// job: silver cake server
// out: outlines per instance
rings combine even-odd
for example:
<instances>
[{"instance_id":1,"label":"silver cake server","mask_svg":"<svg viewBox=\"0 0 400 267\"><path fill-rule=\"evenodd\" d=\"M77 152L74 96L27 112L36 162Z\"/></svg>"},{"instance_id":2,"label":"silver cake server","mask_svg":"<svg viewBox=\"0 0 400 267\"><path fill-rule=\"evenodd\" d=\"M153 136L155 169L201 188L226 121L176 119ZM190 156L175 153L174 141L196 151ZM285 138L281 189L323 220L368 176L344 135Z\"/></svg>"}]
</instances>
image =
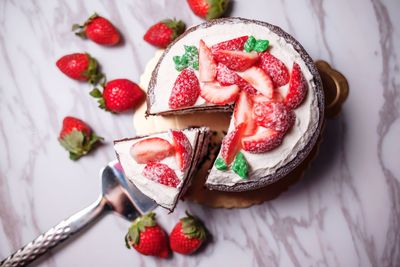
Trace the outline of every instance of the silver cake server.
<instances>
[{"instance_id":1,"label":"silver cake server","mask_svg":"<svg viewBox=\"0 0 400 267\"><path fill-rule=\"evenodd\" d=\"M0 264L1 267L18 266L25 266L39 257L49 250L67 239L94 221L107 211L113 211L129 221L133 220L137 217L154 209L157 205L154 201L143 194L131 183L127 181L120 166L117 161L112 161L100 171L100 177L102 181L102 194L93 204L64 220L23 247L5 259Z\"/></svg>"}]
</instances>

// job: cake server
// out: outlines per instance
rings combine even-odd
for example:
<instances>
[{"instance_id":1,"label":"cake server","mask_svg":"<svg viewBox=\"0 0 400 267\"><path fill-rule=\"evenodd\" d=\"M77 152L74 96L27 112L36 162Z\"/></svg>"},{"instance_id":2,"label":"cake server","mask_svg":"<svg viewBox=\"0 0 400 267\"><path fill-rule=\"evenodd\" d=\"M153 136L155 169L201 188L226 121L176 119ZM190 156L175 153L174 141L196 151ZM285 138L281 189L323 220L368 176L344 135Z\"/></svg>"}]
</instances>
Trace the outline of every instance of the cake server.
<instances>
[{"instance_id":1,"label":"cake server","mask_svg":"<svg viewBox=\"0 0 400 267\"><path fill-rule=\"evenodd\" d=\"M100 176L102 183L102 194L93 204L64 220L23 247L2 261L1 260L0 266L25 266L54 247L78 232L98 218L107 211L113 211L129 221L133 220L137 217L154 209L157 205L154 201L143 194L131 183L127 181L120 166L117 161L112 161L100 171Z\"/></svg>"}]
</instances>

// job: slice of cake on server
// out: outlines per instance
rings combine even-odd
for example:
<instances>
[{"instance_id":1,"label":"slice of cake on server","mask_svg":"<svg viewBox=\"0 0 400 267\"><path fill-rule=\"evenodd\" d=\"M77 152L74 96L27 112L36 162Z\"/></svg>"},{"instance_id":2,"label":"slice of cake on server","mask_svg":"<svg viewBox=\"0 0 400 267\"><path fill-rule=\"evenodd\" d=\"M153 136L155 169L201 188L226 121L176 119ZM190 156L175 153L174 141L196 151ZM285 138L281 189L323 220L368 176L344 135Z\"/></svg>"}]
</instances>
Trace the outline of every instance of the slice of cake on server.
<instances>
[{"instance_id":1,"label":"slice of cake on server","mask_svg":"<svg viewBox=\"0 0 400 267\"><path fill-rule=\"evenodd\" d=\"M196 169L202 159L207 154L210 135L208 127L194 127L181 130L168 130L170 131L145 136L141 136L114 141L114 147L119 161L120 161L126 177L143 193L154 200L156 203L172 212L176 205L179 198L183 195L190 184Z\"/></svg>"}]
</instances>

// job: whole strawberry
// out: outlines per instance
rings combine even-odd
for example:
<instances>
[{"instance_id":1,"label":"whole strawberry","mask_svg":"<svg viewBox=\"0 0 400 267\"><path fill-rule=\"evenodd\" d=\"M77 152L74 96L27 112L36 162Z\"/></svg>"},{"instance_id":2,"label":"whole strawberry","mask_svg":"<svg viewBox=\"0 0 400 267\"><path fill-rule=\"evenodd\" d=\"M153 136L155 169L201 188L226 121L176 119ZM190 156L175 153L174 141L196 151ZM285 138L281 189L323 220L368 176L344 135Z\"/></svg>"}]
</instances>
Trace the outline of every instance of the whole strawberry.
<instances>
[{"instance_id":1,"label":"whole strawberry","mask_svg":"<svg viewBox=\"0 0 400 267\"><path fill-rule=\"evenodd\" d=\"M125 235L125 240L127 248L131 248L132 247L142 254L147 255L155 256L163 258L167 258L169 256L168 243L166 234L162 228L156 223L155 217L155 213L151 212L146 215L140 217L136 219L130 227L126 236Z\"/></svg>"},{"instance_id":2,"label":"whole strawberry","mask_svg":"<svg viewBox=\"0 0 400 267\"><path fill-rule=\"evenodd\" d=\"M135 83L127 79L116 79L106 83L104 87L103 93L101 93L99 89L96 88L92 90L90 94L95 98L99 98L98 102L100 108L116 113L122 112L133 108L144 98L144 93L139 86Z\"/></svg>"},{"instance_id":3,"label":"whole strawberry","mask_svg":"<svg viewBox=\"0 0 400 267\"><path fill-rule=\"evenodd\" d=\"M103 74L99 72L98 65L96 59L92 57L87 53L74 53L72 54L66 55L57 60L56 65L64 74L73 79L83 81L87 81L92 84L98 83L104 76Z\"/></svg>"},{"instance_id":4,"label":"whole strawberry","mask_svg":"<svg viewBox=\"0 0 400 267\"><path fill-rule=\"evenodd\" d=\"M82 25L75 24L72 26L72 30L75 31L75 34L83 38L88 38L97 43L101 45L115 45L120 41L121 37L118 31L111 22L95 13L95 14L88 18L88 20Z\"/></svg>"},{"instance_id":5,"label":"whole strawberry","mask_svg":"<svg viewBox=\"0 0 400 267\"><path fill-rule=\"evenodd\" d=\"M158 47L163 48L167 47L170 43L185 31L186 26L182 21L178 21L174 19L165 19L150 27L147 31L144 36L144 40L153 45Z\"/></svg>"},{"instance_id":6,"label":"whole strawberry","mask_svg":"<svg viewBox=\"0 0 400 267\"><path fill-rule=\"evenodd\" d=\"M195 14L200 17L208 20L220 17L223 15L226 10L229 3L229 0L187 0L188 3L190 7Z\"/></svg>"},{"instance_id":7,"label":"whole strawberry","mask_svg":"<svg viewBox=\"0 0 400 267\"><path fill-rule=\"evenodd\" d=\"M175 226L172 231L170 235L170 246L172 250L178 253L185 254L192 254L203 244L206 239L206 230L204 226L200 220L186 211L187 217L181 218L179 222Z\"/></svg>"},{"instance_id":8,"label":"whole strawberry","mask_svg":"<svg viewBox=\"0 0 400 267\"><path fill-rule=\"evenodd\" d=\"M86 154L93 148L94 144L104 139L96 135L86 123L79 119L71 116L64 117L62 128L59 137L59 141L62 146L69 152L70 159L75 160Z\"/></svg>"}]
</instances>

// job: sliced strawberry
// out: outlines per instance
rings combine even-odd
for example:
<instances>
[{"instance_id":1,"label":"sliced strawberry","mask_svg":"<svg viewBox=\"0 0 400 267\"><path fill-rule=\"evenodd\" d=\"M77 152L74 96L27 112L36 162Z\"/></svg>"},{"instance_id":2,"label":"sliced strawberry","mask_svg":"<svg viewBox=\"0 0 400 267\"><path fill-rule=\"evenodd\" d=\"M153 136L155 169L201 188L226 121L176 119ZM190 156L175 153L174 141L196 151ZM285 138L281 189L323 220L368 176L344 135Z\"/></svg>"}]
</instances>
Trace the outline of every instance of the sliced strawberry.
<instances>
[{"instance_id":1,"label":"sliced strawberry","mask_svg":"<svg viewBox=\"0 0 400 267\"><path fill-rule=\"evenodd\" d=\"M284 101L287 106L292 109L294 109L298 107L304 100L307 93L308 87L308 86L307 82L302 73L301 70L300 66L296 63L294 63L293 66L290 80L289 85L288 93L287 94Z\"/></svg>"},{"instance_id":2,"label":"sliced strawberry","mask_svg":"<svg viewBox=\"0 0 400 267\"><path fill-rule=\"evenodd\" d=\"M200 91L200 85L198 79L195 74L193 70L186 68L179 74L174 84L169 100L169 107L172 109L176 109L180 108L187 107L194 105L199 95Z\"/></svg>"},{"instance_id":3,"label":"sliced strawberry","mask_svg":"<svg viewBox=\"0 0 400 267\"><path fill-rule=\"evenodd\" d=\"M216 61L225 65L229 68L236 71L243 71L249 68L255 64L258 60L258 56L257 52L250 52L250 53L242 51L219 50L214 53L213 54Z\"/></svg>"},{"instance_id":4,"label":"sliced strawberry","mask_svg":"<svg viewBox=\"0 0 400 267\"><path fill-rule=\"evenodd\" d=\"M283 97L279 91L278 90L274 90L273 94L273 98L272 99L268 98L261 94L257 94L252 96L253 101L256 102L267 102L271 101L278 102L283 102Z\"/></svg>"},{"instance_id":5,"label":"sliced strawberry","mask_svg":"<svg viewBox=\"0 0 400 267\"><path fill-rule=\"evenodd\" d=\"M148 179L155 182L171 187L175 187L175 188L179 185L180 181L177 176L173 169L171 169L168 165L158 162L149 162L145 167L142 172L142 175Z\"/></svg>"},{"instance_id":6,"label":"sliced strawberry","mask_svg":"<svg viewBox=\"0 0 400 267\"><path fill-rule=\"evenodd\" d=\"M284 134L292 127L295 121L295 116L294 112L282 103L270 101L271 102L258 102L254 104L252 115L254 120L256 124L268 128L273 129L276 131Z\"/></svg>"},{"instance_id":7,"label":"sliced strawberry","mask_svg":"<svg viewBox=\"0 0 400 267\"><path fill-rule=\"evenodd\" d=\"M233 85L234 84L238 85L240 89L245 91L251 95L257 94L257 90L235 72L230 69L224 65L220 63L218 63L217 68L216 80L223 86Z\"/></svg>"},{"instance_id":8,"label":"sliced strawberry","mask_svg":"<svg viewBox=\"0 0 400 267\"><path fill-rule=\"evenodd\" d=\"M211 51L204 42L203 40L200 40L199 47L199 78L201 82L207 82L214 81L215 79L216 73L216 69L217 67Z\"/></svg>"},{"instance_id":9,"label":"sliced strawberry","mask_svg":"<svg viewBox=\"0 0 400 267\"><path fill-rule=\"evenodd\" d=\"M145 164L151 162L160 161L165 158L172 155L174 151L174 147L166 140L158 137L154 137L152 138L148 138L140 141L133 144L130 150L131 155L137 163L141 164Z\"/></svg>"},{"instance_id":10,"label":"sliced strawberry","mask_svg":"<svg viewBox=\"0 0 400 267\"><path fill-rule=\"evenodd\" d=\"M205 99L208 103L220 105L231 103L235 101L238 95L240 90L238 86L236 85L225 86L221 86L216 82L210 82L208 83L204 83L201 89L200 93L201 97Z\"/></svg>"},{"instance_id":11,"label":"sliced strawberry","mask_svg":"<svg viewBox=\"0 0 400 267\"><path fill-rule=\"evenodd\" d=\"M283 134L280 133L271 129L264 128L260 126L256 134L252 136L244 137L243 138L241 143L244 150L253 153L264 153L272 150L277 147L282 143L283 139Z\"/></svg>"},{"instance_id":12,"label":"sliced strawberry","mask_svg":"<svg viewBox=\"0 0 400 267\"><path fill-rule=\"evenodd\" d=\"M265 71L267 75L269 75L275 87L280 87L287 84L288 83L290 78L288 69L287 68L282 61L281 61L272 55L268 52L264 52L260 54L259 67L260 67Z\"/></svg>"},{"instance_id":13,"label":"sliced strawberry","mask_svg":"<svg viewBox=\"0 0 400 267\"><path fill-rule=\"evenodd\" d=\"M216 44L211 47L211 49L212 53L213 53L219 50L237 50L241 51L244 49L244 45L246 42L248 38L248 36L244 36L240 37L222 42Z\"/></svg>"},{"instance_id":14,"label":"sliced strawberry","mask_svg":"<svg viewBox=\"0 0 400 267\"><path fill-rule=\"evenodd\" d=\"M241 147L241 140L244 132L246 128L246 123L241 123L231 132L226 135L222 141L221 154L221 156L224 160L227 165L229 165L234 159L237 153L240 151Z\"/></svg>"},{"instance_id":15,"label":"sliced strawberry","mask_svg":"<svg viewBox=\"0 0 400 267\"><path fill-rule=\"evenodd\" d=\"M271 99L273 98L274 89L273 88L273 84L270 78L261 68L255 67L251 67L251 68L246 70L246 71L239 73L240 76L255 88L258 92Z\"/></svg>"},{"instance_id":16,"label":"sliced strawberry","mask_svg":"<svg viewBox=\"0 0 400 267\"><path fill-rule=\"evenodd\" d=\"M234 124L236 127L243 122L246 123L246 127L243 133L244 136L251 135L255 132L256 128L257 127L252 118L253 101L252 100L247 94L245 91L242 91L239 96L238 100L236 102L234 112L233 114L234 118Z\"/></svg>"},{"instance_id":17,"label":"sliced strawberry","mask_svg":"<svg viewBox=\"0 0 400 267\"><path fill-rule=\"evenodd\" d=\"M170 133L172 137L174 147L176 152L175 155L177 164L181 171L184 171L189 167L192 156L193 150L190 142L184 133L181 131L170 130Z\"/></svg>"}]
</instances>

